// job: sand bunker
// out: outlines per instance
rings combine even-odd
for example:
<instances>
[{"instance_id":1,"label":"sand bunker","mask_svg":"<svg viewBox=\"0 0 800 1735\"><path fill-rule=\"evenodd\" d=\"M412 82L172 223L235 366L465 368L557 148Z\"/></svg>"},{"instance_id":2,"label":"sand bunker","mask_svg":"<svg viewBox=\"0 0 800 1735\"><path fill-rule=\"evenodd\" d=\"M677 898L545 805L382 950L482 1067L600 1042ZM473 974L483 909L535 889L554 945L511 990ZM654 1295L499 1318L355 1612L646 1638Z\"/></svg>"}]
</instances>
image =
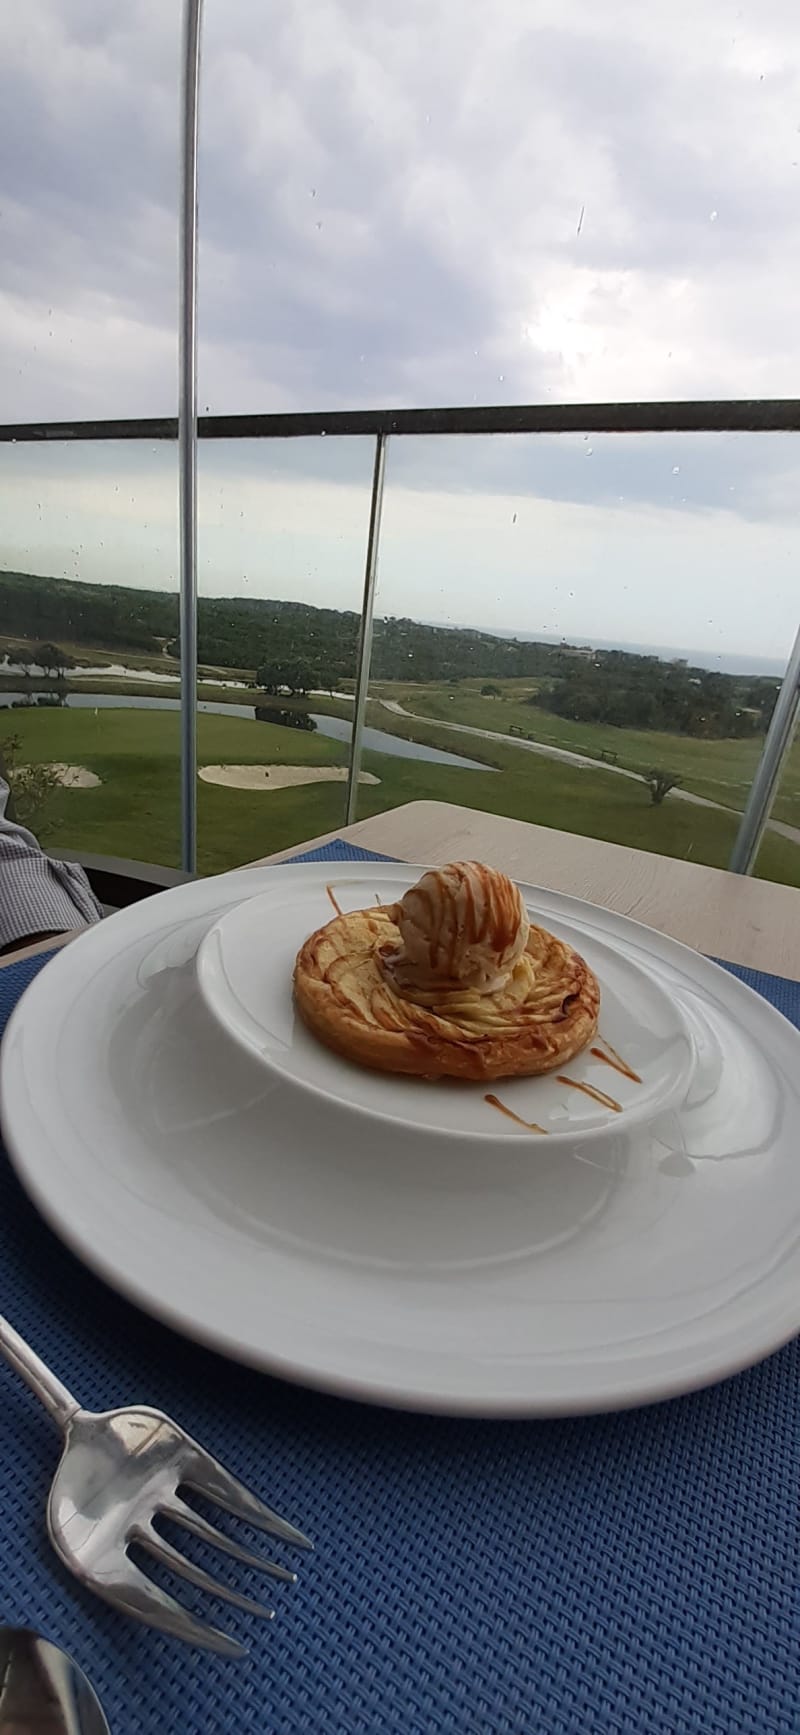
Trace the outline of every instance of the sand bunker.
<instances>
[{"instance_id":1,"label":"sand bunker","mask_svg":"<svg viewBox=\"0 0 800 1735\"><path fill-rule=\"evenodd\" d=\"M91 771L83 767L56 762L47 768L54 773L58 781L63 787L71 789L85 789L97 787L101 784L101 779Z\"/></svg>"},{"instance_id":2,"label":"sand bunker","mask_svg":"<svg viewBox=\"0 0 800 1735\"><path fill-rule=\"evenodd\" d=\"M348 774L346 767L317 767L274 765L267 766L249 765L208 765L199 769L199 777L206 782L226 787L255 791L276 791L284 788L321 782L345 782ZM361 771L358 781L362 784L377 784L380 780L373 774Z\"/></svg>"}]
</instances>

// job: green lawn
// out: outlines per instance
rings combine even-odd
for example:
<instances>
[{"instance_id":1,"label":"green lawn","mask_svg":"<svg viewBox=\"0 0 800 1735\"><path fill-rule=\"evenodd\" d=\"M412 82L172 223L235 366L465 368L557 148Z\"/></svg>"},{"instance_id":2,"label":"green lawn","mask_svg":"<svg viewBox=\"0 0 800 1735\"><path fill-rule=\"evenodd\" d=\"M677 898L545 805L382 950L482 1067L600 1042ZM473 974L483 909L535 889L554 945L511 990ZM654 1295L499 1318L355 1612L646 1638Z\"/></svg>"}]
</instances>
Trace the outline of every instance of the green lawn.
<instances>
[{"instance_id":1,"label":"green lawn","mask_svg":"<svg viewBox=\"0 0 800 1735\"><path fill-rule=\"evenodd\" d=\"M644 786L610 773L573 768L511 747L492 749L503 771L472 771L366 753L363 766L382 779L379 785L362 788L359 812L363 816L418 798L446 800L680 857L726 866L736 829L735 817L673 801L654 808ZM17 734L23 758L33 762L65 761L92 769L103 781L95 790L58 790L38 828L49 848L64 847L176 865L179 854L179 719L177 713L128 710L15 710L0 725L0 735ZM240 791L199 783L199 858L202 871L218 871L293 844L344 823L344 785L321 784L271 793ZM199 763L345 764L347 747L321 736L235 718L201 715L198 720ZM772 835L765 843L759 867L764 876L800 885L800 848ZM466 742L440 732L451 746L466 749Z\"/></svg>"},{"instance_id":2,"label":"green lawn","mask_svg":"<svg viewBox=\"0 0 800 1735\"><path fill-rule=\"evenodd\" d=\"M536 682L498 682L503 697L495 699L480 696L481 681L465 681L454 687L444 684L373 683L372 697L395 699L407 709L430 717L505 733L513 723L541 742L598 758L603 750L617 753L619 765L642 773L657 765L679 774L686 789L735 809L742 810L763 745L763 737L746 740L701 740L653 731L638 731L570 721L523 702L526 694L534 690ZM800 827L800 738L792 748L772 816ZM395 728L389 713L379 707L369 718L384 728ZM473 746L462 748L473 756Z\"/></svg>"}]
</instances>

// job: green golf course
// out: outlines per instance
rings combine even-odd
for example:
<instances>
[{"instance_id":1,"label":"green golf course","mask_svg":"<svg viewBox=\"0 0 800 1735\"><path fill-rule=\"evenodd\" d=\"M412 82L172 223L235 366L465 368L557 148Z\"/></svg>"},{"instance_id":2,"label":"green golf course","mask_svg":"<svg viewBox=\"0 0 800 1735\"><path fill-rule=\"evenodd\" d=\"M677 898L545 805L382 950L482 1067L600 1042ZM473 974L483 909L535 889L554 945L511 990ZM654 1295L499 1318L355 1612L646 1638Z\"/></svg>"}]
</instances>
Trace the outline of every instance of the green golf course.
<instances>
[{"instance_id":1,"label":"green golf course","mask_svg":"<svg viewBox=\"0 0 800 1735\"><path fill-rule=\"evenodd\" d=\"M474 758L485 758L499 770L476 771L366 751L362 767L380 780L358 792L361 818L413 799L446 800L664 854L725 867L737 827L737 816L672 799L653 806L646 785L604 769L584 768L540 756L515 745L491 743L431 725L423 729L373 703L370 719L385 730L415 737ZM66 764L85 768L101 780L94 788L60 788L49 794L35 823L43 842L55 852L58 847L175 865L179 859L179 718L176 712L154 710L38 708L33 706L2 713L0 740L17 737L17 764ZM251 790L219 786L199 781L199 868L204 872L219 871L289 846L344 823L344 784L327 782L273 790ZM345 766L348 747L323 735L241 718L201 714L198 719L199 765ZM425 689L393 686L406 708L421 712L448 705L448 720L471 721L477 709L483 727L501 731L522 710L530 728L533 709L512 700L483 700L464 689L453 704L431 685ZM764 877L800 885L800 846L772 833L765 839L758 867ZM715 767L717 753L752 751L752 744L672 741L676 751L704 751ZM719 780L705 773L710 799L722 800ZM585 732L580 742L563 742L578 751L591 751ZM313 701L320 710L341 708L337 701ZM675 753L661 762L678 768ZM548 714L547 725L567 726Z\"/></svg>"}]
</instances>

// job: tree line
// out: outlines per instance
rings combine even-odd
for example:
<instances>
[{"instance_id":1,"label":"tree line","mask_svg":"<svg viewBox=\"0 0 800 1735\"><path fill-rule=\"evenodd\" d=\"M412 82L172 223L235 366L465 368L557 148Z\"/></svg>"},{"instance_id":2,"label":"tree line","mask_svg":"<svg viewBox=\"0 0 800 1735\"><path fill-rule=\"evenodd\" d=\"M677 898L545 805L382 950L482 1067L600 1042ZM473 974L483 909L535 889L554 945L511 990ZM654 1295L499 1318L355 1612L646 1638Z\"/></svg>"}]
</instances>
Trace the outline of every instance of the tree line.
<instances>
[{"instance_id":1,"label":"tree line","mask_svg":"<svg viewBox=\"0 0 800 1735\"><path fill-rule=\"evenodd\" d=\"M625 728L681 734L699 738L745 738L763 732L770 722L779 686L774 680L746 679L648 659L645 669L632 657L609 666L601 662L582 663L548 685L526 702L534 703L564 718Z\"/></svg>"},{"instance_id":2,"label":"tree line","mask_svg":"<svg viewBox=\"0 0 800 1735\"><path fill-rule=\"evenodd\" d=\"M661 661L657 657L500 637L477 629L440 627L391 616L374 622L372 678L384 681L438 681L483 680L485 689L504 679L529 679L537 683L529 701L566 718L617 726L712 737L751 735L766 728L778 692L774 679L734 677ZM178 597L170 592L101 585L8 571L0 573L0 630L23 641L10 658L23 665L25 657L61 680L73 661L61 645L179 658ZM234 669L254 679L268 696L287 692L302 696L315 689L331 692L355 675L360 618L355 612L281 600L200 597L198 608L198 653L201 666Z\"/></svg>"},{"instance_id":3,"label":"tree line","mask_svg":"<svg viewBox=\"0 0 800 1735\"><path fill-rule=\"evenodd\" d=\"M177 598L165 592L139 590L118 586L95 585L5 570L0 573L0 622L4 634L34 641L63 641L106 649L154 653L177 626Z\"/></svg>"},{"instance_id":4,"label":"tree line","mask_svg":"<svg viewBox=\"0 0 800 1735\"><path fill-rule=\"evenodd\" d=\"M25 644L7 646L5 654L8 663L19 669L25 678L30 677L35 670L41 670L44 675L49 676L57 682L63 682L68 671L76 666L75 659L59 646L51 642L45 642L31 645Z\"/></svg>"},{"instance_id":5,"label":"tree line","mask_svg":"<svg viewBox=\"0 0 800 1735\"><path fill-rule=\"evenodd\" d=\"M0 628L8 636L138 654L179 656L178 599L174 593L93 584L10 571L0 572ZM319 608L304 603L272 599L200 597L198 608L198 654L201 663L250 672L269 665L284 674L293 669L313 686L326 687L355 674L360 618L355 611ZM457 680L471 677L522 678L560 672L563 658L559 647L497 636L476 629L439 627L391 616L374 623L372 669L376 680Z\"/></svg>"}]
</instances>

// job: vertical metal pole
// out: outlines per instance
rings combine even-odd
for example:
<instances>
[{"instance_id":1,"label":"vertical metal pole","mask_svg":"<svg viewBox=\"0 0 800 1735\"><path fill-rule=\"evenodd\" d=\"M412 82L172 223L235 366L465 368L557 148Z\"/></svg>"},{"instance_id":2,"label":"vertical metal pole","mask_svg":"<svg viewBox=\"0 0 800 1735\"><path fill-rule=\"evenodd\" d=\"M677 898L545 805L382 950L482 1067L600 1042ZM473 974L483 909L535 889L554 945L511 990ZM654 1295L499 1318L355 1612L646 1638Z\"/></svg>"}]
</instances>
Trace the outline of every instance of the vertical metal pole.
<instances>
[{"instance_id":1,"label":"vertical metal pole","mask_svg":"<svg viewBox=\"0 0 800 1735\"><path fill-rule=\"evenodd\" d=\"M380 431L376 437L359 641L351 745L346 796L346 824L352 823L356 820L364 722L370 671L376 579L388 436Z\"/></svg>"},{"instance_id":2,"label":"vertical metal pole","mask_svg":"<svg viewBox=\"0 0 800 1735\"><path fill-rule=\"evenodd\" d=\"M180 207L178 460L179 464L181 705L181 859L184 872L196 872L197 816L197 328L197 188L198 110L202 0L184 0L181 69L181 178Z\"/></svg>"},{"instance_id":3,"label":"vertical metal pole","mask_svg":"<svg viewBox=\"0 0 800 1735\"><path fill-rule=\"evenodd\" d=\"M731 872L746 874L753 872L767 820L791 744L800 709L800 628L789 659L778 698L729 863Z\"/></svg>"}]
</instances>

